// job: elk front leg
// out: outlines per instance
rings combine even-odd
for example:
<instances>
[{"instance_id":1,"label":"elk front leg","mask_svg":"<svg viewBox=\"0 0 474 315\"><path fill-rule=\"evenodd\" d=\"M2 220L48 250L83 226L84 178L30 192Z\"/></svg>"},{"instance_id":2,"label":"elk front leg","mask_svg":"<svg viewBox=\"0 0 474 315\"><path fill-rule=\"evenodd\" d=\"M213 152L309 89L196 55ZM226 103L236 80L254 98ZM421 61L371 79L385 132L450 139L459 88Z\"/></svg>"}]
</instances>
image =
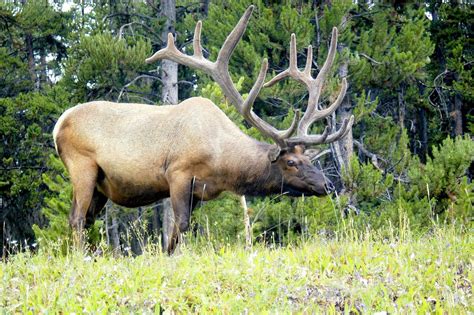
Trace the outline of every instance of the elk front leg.
<instances>
[{"instance_id":1,"label":"elk front leg","mask_svg":"<svg viewBox=\"0 0 474 315\"><path fill-rule=\"evenodd\" d=\"M172 254L175 249L178 242L179 234L186 231L189 227L190 221L190 215L193 207L196 203L191 201L192 191L192 180L187 178L183 177L178 179L176 177L170 185L170 192L171 204L173 211L169 215L164 217L164 226L163 249L169 253L167 254Z\"/></svg>"}]
</instances>

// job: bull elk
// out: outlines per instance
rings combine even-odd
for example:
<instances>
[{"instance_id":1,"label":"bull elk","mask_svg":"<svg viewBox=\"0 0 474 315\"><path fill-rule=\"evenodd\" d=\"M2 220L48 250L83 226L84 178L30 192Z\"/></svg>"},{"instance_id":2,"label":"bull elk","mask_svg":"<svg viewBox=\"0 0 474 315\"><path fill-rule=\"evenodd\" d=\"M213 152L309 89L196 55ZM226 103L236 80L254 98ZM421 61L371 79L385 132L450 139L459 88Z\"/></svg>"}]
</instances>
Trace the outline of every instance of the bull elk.
<instances>
[{"instance_id":1,"label":"bull elk","mask_svg":"<svg viewBox=\"0 0 474 315\"><path fill-rule=\"evenodd\" d=\"M73 186L73 200L69 222L76 235L81 235L82 228L90 225L109 199L117 204L128 207L137 207L149 204L170 196L174 215L174 226L163 240L163 248L170 253L174 250L179 233L188 229L191 212L198 200L214 200L222 191L230 191L240 195L262 195L286 193L292 196L309 195L326 195L334 190L333 183L313 164L305 153L305 147L332 142L344 136L352 126L353 118L343 121L340 129L331 134L328 127L320 135L308 134L312 124L331 115L341 103L347 88L347 82L343 79L339 94L334 103L327 108L319 109L318 102L324 81L334 60L337 40L337 29L333 28L329 54L316 79L311 76L312 46L308 47L306 66L302 72L297 67L296 41L295 34L291 36L289 68L264 84L268 63L265 58L257 79L245 101L234 86L228 71L229 59L246 28L254 8L250 6L225 41L214 63L203 57L201 45L201 20L196 25L193 42L194 52L192 56L180 52L175 46L173 36L169 33L167 46L145 61L151 63L161 59L168 59L187 66L201 70L210 75L220 86L226 96L248 123L273 140L275 144L262 143L246 135L209 99L194 97L172 106L153 106L141 104L124 104L102 101L95 101L75 106L64 112L55 126L53 134L57 152L68 170ZM304 84L309 92L307 108L301 120L297 114L288 130L279 131L252 112L252 105L263 86L270 86L289 76Z\"/></svg>"}]
</instances>

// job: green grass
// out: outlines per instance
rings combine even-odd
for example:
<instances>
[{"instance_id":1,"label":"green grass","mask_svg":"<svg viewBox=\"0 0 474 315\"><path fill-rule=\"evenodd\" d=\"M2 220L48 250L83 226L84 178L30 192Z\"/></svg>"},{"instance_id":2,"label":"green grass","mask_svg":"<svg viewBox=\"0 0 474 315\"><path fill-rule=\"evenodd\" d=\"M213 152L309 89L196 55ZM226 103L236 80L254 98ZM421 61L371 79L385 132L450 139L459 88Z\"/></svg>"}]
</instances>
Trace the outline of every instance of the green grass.
<instances>
[{"instance_id":1,"label":"green grass","mask_svg":"<svg viewBox=\"0 0 474 315\"><path fill-rule=\"evenodd\" d=\"M1 285L0 292L0 308L3 313L157 313L161 311L209 313L282 313L295 312L316 313L351 312L372 313L379 310L394 313L468 313L474 311L472 294L474 238L472 234L459 234L452 228L443 228L422 237L405 236L402 240L391 238L381 239L370 233L356 237L340 237L336 239L312 239L301 244L280 248L256 247L248 252L237 245L223 245L219 249L209 243L201 245L191 241L180 249L180 253L169 257L151 248L139 257L114 257L110 254L96 256L75 252L64 255L56 255L49 249L36 254L26 253L13 256L5 263L0 264Z\"/></svg>"}]
</instances>

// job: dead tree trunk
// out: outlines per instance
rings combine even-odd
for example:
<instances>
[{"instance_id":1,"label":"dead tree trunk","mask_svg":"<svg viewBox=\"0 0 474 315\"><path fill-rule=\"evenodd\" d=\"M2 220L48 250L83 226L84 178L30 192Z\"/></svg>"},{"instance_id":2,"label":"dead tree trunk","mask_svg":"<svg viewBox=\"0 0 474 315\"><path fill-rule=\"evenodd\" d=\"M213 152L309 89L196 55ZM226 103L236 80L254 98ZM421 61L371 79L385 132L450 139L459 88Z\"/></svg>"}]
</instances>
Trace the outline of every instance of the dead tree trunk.
<instances>
[{"instance_id":1,"label":"dead tree trunk","mask_svg":"<svg viewBox=\"0 0 474 315\"><path fill-rule=\"evenodd\" d=\"M46 56L46 52L44 48L42 48L40 52L40 61L39 80L38 79L39 88L43 88L48 84L47 65Z\"/></svg>"},{"instance_id":2,"label":"dead tree trunk","mask_svg":"<svg viewBox=\"0 0 474 315\"><path fill-rule=\"evenodd\" d=\"M245 238L245 245L246 249L251 249L252 247L252 228L250 222L250 218L249 211L247 206L246 199L244 195L242 195L240 199L241 205L243 209L244 217Z\"/></svg>"},{"instance_id":3,"label":"dead tree trunk","mask_svg":"<svg viewBox=\"0 0 474 315\"><path fill-rule=\"evenodd\" d=\"M118 225L119 225L118 221L116 217L116 211L109 204L107 205L106 206L106 225L107 239L108 245L112 247L112 252L113 250L114 255L116 255L120 254L120 238Z\"/></svg>"},{"instance_id":4,"label":"dead tree trunk","mask_svg":"<svg viewBox=\"0 0 474 315\"><path fill-rule=\"evenodd\" d=\"M162 60L161 67L162 92L161 97L163 104L178 104L178 87L177 83L178 79L178 64L169 60ZM170 32L175 36L176 10L176 0L161 0L161 8L160 17L165 18L165 25L162 32L161 38L164 44L167 42L167 37ZM171 231L174 227L174 213L172 209L170 199L168 198L161 201L160 204L163 214L162 225L162 237L166 237L167 235L171 235Z\"/></svg>"},{"instance_id":5,"label":"dead tree trunk","mask_svg":"<svg viewBox=\"0 0 474 315\"><path fill-rule=\"evenodd\" d=\"M210 0L203 0L201 4L201 11L203 16L207 16L208 15L209 5L210 4Z\"/></svg>"},{"instance_id":6,"label":"dead tree trunk","mask_svg":"<svg viewBox=\"0 0 474 315\"><path fill-rule=\"evenodd\" d=\"M420 150L419 155L422 162L426 162L426 156L428 149L428 123L426 115L426 109L424 108L420 108L418 117L419 121L419 128L418 128L420 144Z\"/></svg>"},{"instance_id":7,"label":"dead tree trunk","mask_svg":"<svg viewBox=\"0 0 474 315\"><path fill-rule=\"evenodd\" d=\"M353 153L353 139L352 128L350 128L345 136L338 141L333 144L333 150L336 156L336 160L340 170L343 171L343 170L347 171L349 167L350 163L349 163ZM352 115L352 108L349 93L346 93L342 103L337 110L335 116L333 113L333 117L338 116L342 122L345 119L349 119ZM348 74L348 59L344 58L339 67L338 71L341 78L346 78ZM338 50L341 56L343 56L342 52L344 48L344 44L338 44Z\"/></svg>"},{"instance_id":8,"label":"dead tree trunk","mask_svg":"<svg viewBox=\"0 0 474 315\"><path fill-rule=\"evenodd\" d=\"M406 110L406 105L404 97L405 90L403 86L401 86L398 92L398 116L399 124L402 131L405 127L405 123L404 125Z\"/></svg>"},{"instance_id":9,"label":"dead tree trunk","mask_svg":"<svg viewBox=\"0 0 474 315\"><path fill-rule=\"evenodd\" d=\"M176 62L164 59L161 64L162 93L162 100L163 104L178 104L178 88L177 84L178 78L178 66ZM168 33L175 35L176 11L176 0L161 0L161 9L160 16L166 19L161 38L164 44L167 42Z\"/></svg>"},{"instance_id":10,"label":"dead tree trunk","mask_svg":"<svg viewBox=\"0 0 474 315\"><path fill-rule=\"evenodd\" d=\"M462 101L461 96L457 91L454 95L453 109L451 113L452 118L453 122L453 135L455 136L462 135L463 133L462 109ZM455 80L458 80L458 74L454 75Z\"/></svg>"},{"instance_id":11,"label":"dead tree trunk","mask_svg":"<svg viewBox=\"0 0 474 315\"><path fill-rule=\"evenodd\" d=\"M28 68L30 75L31 80L36 91L38 89L37 82L37 78L36 73L34 56L33 45L33 38L31 33L27 32L25 36L25 41L27 56L28 64Z\"/></svg>"}]
</instances>

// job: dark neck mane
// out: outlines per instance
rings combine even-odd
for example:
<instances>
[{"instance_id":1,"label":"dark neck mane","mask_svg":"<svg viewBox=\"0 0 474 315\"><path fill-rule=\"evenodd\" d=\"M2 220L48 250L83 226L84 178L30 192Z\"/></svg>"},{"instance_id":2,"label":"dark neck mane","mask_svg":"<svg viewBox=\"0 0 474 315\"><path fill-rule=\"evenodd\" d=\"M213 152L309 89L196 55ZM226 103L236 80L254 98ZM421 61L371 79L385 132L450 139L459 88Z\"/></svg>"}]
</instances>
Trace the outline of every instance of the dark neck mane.
<instances>
[{"instance_id":1,"label":"dark neck mane","mask_svg":"<svg viewBox=\"0 0 474 315\"><path fill-rule=\"evenodd\" d=\"M269 144L263 143L258 143L257 148L258 153L254 164L240 174L236 181L235 191L237 194L253 196L263 196L271 194L276 194L281 192L282 178L281 172L276 163L270 163L268 158Z\"/></svg>"}]
</instances>

